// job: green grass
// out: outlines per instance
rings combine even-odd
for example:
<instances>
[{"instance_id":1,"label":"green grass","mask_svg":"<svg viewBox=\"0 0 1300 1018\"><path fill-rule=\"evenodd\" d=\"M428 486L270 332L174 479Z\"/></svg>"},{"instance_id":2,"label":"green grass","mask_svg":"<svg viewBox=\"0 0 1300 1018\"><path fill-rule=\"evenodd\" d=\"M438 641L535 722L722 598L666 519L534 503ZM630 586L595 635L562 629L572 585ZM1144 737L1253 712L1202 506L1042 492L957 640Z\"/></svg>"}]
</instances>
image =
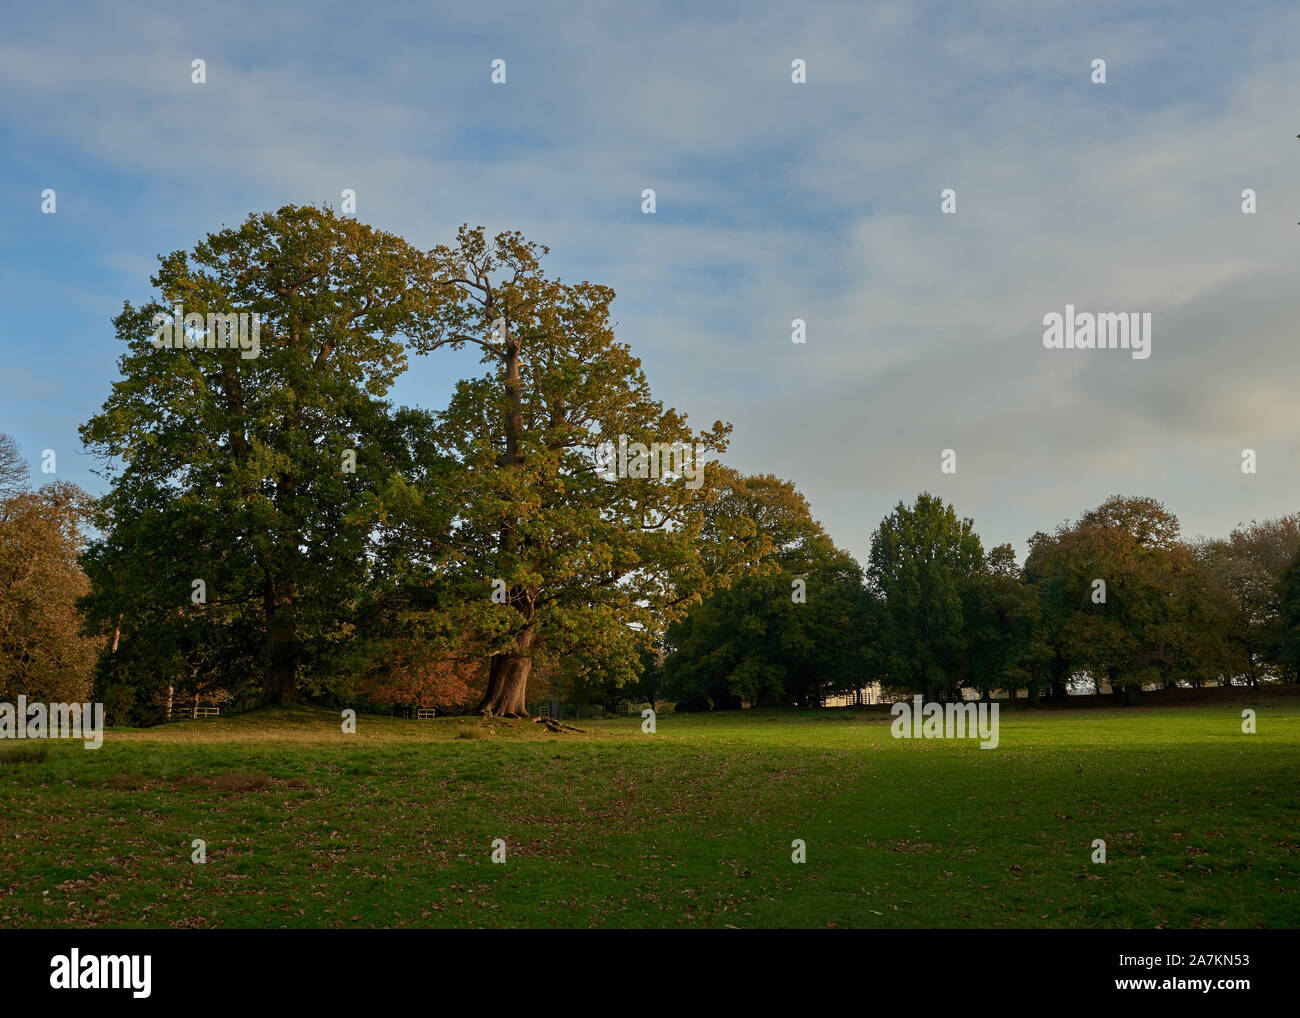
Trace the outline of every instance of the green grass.
<instances>
[{"instance_id":1,"label":"green grass","mask_svg":"<svg viewBox=\"0 0 1300 1018\"><path fill-rule=\"evenodd\" d=\"M342 735L337 713L302 709L175 724L149 731L110 730L100 751L56 743L44 761L0 769L0 927L347 927L384 926L671 927L1297 927L1297 778L1300 774L1300 697L1245 692L1229 702L1172 708L1002 712L1000 748L982 751L974 741L893 740L884 712L747 712L721 715L659 716L657 735L642 735L639 716L580 723L586 733L554 735L533 722L450 718L420 721L359 717L357 735ZM1258 712L1258 735L1242 735L1240 711L1251 704ZM1107 865L1089 861L1096 837L1108 843ZM192 840L206 840L207 863L191 863ZM791 863L792 840L806 841L807 864ZM495 838L506 842L507 863L490 861Z\"/></svg>"},{"instance_id":2,"label":"green grass","mask_svg":"<svg viewBox=\"0 0 1300 1018\"><path fill-rule=\"evenodd\" d=\"M49 743L45 741L27 742L7 742L0 744L0 766L22 763L40 763L46 759L49 749Z\"/></svg>"}]
</instances>

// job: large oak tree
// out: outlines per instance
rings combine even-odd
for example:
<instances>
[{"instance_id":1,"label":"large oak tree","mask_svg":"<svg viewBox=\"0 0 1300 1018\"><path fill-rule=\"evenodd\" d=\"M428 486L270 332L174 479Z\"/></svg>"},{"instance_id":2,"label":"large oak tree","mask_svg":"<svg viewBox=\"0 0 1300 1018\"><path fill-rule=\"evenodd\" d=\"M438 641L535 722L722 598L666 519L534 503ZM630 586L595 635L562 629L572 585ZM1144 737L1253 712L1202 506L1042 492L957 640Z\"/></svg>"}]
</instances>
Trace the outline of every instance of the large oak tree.
<instances>
[{"instance_id":1,"label":"large oak tree","mask_svg":"<svg viewBox=\"0 0 1300 1018\"><path fill-rule=\"evenodd\" d=\"M418 345L425 351L470 345L481 351L485 373L460 382L434 433L440 454L452 462L443 496L456 508L446 560L431 572L434 582L453 592L450 610L481 636L481 650L490 660L482 713L525 715L527 684L535 660L564 661L578 680L586 669L633 681L641 670L640 648L721 578L761 552L761 542L725 544L743 522L720 523L716 508L727 497L707 459L724 448L729 425L692 432L684 415L654 399L638 359L614 337L609 313L614 291L590 282L566 283L543 272L546 249L510 232L489 239L481 228L462 227L455 244L434 249L440 331ZM623 476L596 452L603 443L690 447L686 470L655 473L629 468Z\"/></svg>"},{"instance_id":2,"label":"large oak tree","mask_svg":"<svg viewBox=\"0 0 1300 1018\"><path fill-rule=\"evenodd\" d=\"M256 641L264 703L292 702L298 697L300 668L321 666L347 637L349 608L367 580L367 553L383 515L382 494L409 454L385 395L405 364L407 341L423 336L435 296L428 256L394 236L320 208L287 206L210 235L192 250L160 257L156 299L138 308L127 303L114 324L125 350L119 362L121 375L100 412L81 428L84 444L105 458L109 489L102 503L101 536L87 558L96 587L90 617L147 657L151 644L179 627L224 625L225 632ZM178 304L188 314L255 313L260 319L260 356L236 349L157 349L150 341L156 326ZM192 604L193 580L204 580L206 604Z\"/></svg>"}]
</instances>

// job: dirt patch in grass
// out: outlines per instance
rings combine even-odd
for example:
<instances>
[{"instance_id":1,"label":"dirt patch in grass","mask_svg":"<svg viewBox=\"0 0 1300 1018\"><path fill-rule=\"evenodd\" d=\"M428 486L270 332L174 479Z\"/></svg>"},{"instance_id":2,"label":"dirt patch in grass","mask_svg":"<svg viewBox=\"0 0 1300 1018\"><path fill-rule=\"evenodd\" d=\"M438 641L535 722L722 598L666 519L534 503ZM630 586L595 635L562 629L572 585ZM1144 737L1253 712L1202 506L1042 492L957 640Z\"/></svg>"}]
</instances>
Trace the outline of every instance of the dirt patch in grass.
<instances>
[{"instance_id":1,"label":"dirt patch in grass","mask_svg":"<svg viewBox=\"0 0 1300 1018\"><path fill-rule=\"evenodd\" d=\"M273 781L269 775L257 773L243 773L235 772L216 777L209 783L209 789L224 795L240 794L262 789Z\"/></svg>"},{"instance_id":2,"label":"dirt patch in grass","mask_svg":"<svg viewBox=\"0 0 1300 1018\"><path fill-rule=\"evenodd\" d=\"M147 787L149 783L148 779L140 775L132 773L123 773L112 776L103 782L103 787L112 790L137 790Z\"/></svg>"}]
</instances>

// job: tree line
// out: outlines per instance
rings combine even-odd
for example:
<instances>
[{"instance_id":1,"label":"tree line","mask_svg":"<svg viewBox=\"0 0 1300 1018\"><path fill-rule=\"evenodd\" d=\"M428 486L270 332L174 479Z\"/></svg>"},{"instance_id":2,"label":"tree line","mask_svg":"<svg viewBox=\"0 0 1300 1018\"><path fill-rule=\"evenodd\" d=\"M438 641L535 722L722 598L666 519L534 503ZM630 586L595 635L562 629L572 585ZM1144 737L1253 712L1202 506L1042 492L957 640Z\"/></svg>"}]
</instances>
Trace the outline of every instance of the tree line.
<instances>
[{"instance_id":1,"label":"tree line","mask_svg":"<svg viewBox=\"0 0 1300 1018\"><path fill-rule=\"evenodd\" d=\"M1082 674L1126 696L1150 683L1294 680L1300 668L1300 524L1295 516L1239 529L1223 541L1182 542L1177 520L1153 499L1113 498L1073 523L1034 536L1022 567L1008 545L985 551L971 521L928 493L882 520L865 569L831 542L792 483L769 475L744 475L722 462L731 426L697 428L653 396L638 360L613 334L610 288L551 277L542 268L547 249L518 235L462 226L453 243L426 250L325 208L285 206L159 258L154 298L115 317L120 376L80 436L99 461L105 492L95 499L60 481L32 492L11 441L0 449L12 462L0 489L0 694L44 696L92 687L115 723L156 721L170 702L440 706L516 716L555 694L602 703L628 697L700 707L808 703L873 681L934 696L964 688L1063 697ZM443 349L476 351L482 370L459 381L443 410L396 405L389 393L412 357L440 357ZM697 448L709 457L701 485L657 469L613 477L595 449L615 441ZM260 349L223 342L218 323L255 315Z\"/></svg>"},{"instance_id":2,"label":"tree line","mask_svg":"<svg viewBox=\"0 0 1300 1018\"><path fill-rule=\"evenodd\" d=\"M888 694L959 698L971 689L984 697L1022 697L1032 706L1045 697L1063 700L1073 692L1108 693L1129 704L1138 701L1141 689L1300 680L1300 514L1239 526L1226 539L1181 540L1178 519L1155 499L1116 496L1050 532L1035 533L1020 567L1009 543L985 550L971 521L928 492L893 510L874 533L866 569L828 545L815 529L779 554L780 573L765 579L741 578L667 629L668 651L653 692L690 709L783 704L808 705L879 682ZM808 603L791 603L790 585L803 579Z\"/></svg>"}]
</instances>

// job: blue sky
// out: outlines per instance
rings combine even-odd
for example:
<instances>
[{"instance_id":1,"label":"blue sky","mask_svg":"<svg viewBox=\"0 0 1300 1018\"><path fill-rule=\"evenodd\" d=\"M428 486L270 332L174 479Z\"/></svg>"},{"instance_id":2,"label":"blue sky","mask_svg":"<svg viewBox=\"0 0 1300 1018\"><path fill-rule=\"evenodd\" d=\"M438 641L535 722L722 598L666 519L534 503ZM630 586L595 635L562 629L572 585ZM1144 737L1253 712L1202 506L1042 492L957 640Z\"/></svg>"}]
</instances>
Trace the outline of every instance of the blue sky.
<instances>
[{"instance_id":1,"label":"blue sky","mask_svg":"<svg viewBox=\"0 0 1300 1018\"><path fill-rule=\"evenodd\" d=\"M1294 295L1300 292L1299 12L1292 3L709 4L424 4L46 5L8 10L0 52L0 285L0 430L14 434L35 465L46 447L57 451L59 476L98 490L76 430L109 393L118 351L110 320L125 300L147 300L154 257L285 202L336 204L343 187L357 190L359 218L427 247L450 240L460 222L517 230L551 248L551 271L613 286L618 333L642 359L656 394L703 426L719 417L736 425L729 462L794 480L838 543L864 560L872 530L894 503L929 488L973 517L987 544L1025 539L1120 492L1163 498L1191 535L1300 509L1300 375ZM1153 355L1043 349L1041 316L1070 304L1094 311L1151 311ZM436 407L476 359L445 352L413 362L394 397ZM940 215L940 190L957 190L958 214ZM1258 474L1241 474L1241 449L1257 450ZM791 319L808 321L808 343L790 343ZM40 214L42 189L57 190L58 213ZM1257 190L1259 213L1241 214L1242 189ZM957 474L940 474L942 449L957 450ZM792 59L807 61L807 85L790 82ZM640 213L644 187L656 188L657 214ZM190 83L192 59L207 61L207 84ZM494 58L507 60L507 84L490 83ZM1094 58L1107 60L1107 84L1089 81Z\"/></svg>"}]
</instances>

